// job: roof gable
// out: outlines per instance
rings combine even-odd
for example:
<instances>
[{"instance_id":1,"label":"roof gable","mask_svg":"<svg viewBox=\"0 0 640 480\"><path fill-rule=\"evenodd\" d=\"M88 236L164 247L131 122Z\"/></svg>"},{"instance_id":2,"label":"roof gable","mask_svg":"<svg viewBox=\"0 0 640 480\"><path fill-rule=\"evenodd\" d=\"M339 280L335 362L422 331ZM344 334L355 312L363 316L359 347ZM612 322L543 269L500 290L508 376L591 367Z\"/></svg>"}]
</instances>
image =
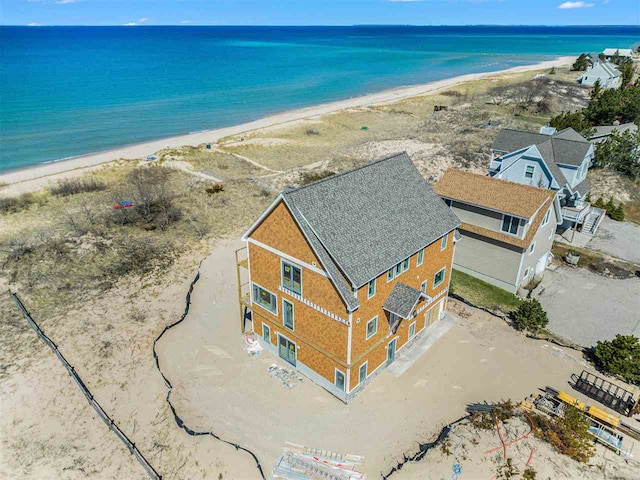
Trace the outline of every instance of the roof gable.
<instances>
[{"instance_id":1,"label":"roof gable","mask_svg":"<svg viewBox=\"0 0 640 480\"><path fill-rule=\"evenodd\" d=\"M353 287L360 287L401 261L459 226L458 218L451 212L419 173L405 152L319 181L304 187L284 192L283 196L292 210L316 237Z\"/></svg>"},{"instance_id":2,"label":"roof gable","mask_svg":"<svg viewBox=\"0 0 640 480\"><path fill-rule=\"evenodd\" d=\"M272 246L275 234L277 242L277 237L280 232L286 232L289 237L298 248L297 258L312 264L314 263L306 258L313 253L325 270L330 280L349 311L357 309L359 304L345 278L315 235L306 225L303 219L292 210L282 195L279 195L261 216L242 237L245 240L251 238ZM271 227L263 228L266 221L268 226L271 215L278 215L283 207L296 225L301 235L296 238L296 232L292 233L290 226L286 227L286 219L284 223L285 227L283 230L283 219L278 219ZM304 248L299 245L303 241L313 252L304 252Z\"/></svg>"}]
</instances>

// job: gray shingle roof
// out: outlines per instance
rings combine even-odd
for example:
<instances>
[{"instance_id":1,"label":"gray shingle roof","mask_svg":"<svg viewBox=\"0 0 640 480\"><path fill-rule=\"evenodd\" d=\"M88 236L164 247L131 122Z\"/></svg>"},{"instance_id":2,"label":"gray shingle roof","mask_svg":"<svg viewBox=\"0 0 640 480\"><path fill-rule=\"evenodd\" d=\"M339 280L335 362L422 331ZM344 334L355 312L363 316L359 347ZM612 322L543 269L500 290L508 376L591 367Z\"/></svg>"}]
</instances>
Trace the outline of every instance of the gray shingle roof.
<instances>
[{"instance_id":1,"label":"gray shingle roof","mask_svg":"<svg viewBox=\"0 0 640 480\"><path fill-rule=\"evenodd\" d=\"M635 132L639 129L636 124L632 122L624 124L619 125L603 126L596 126L593 134L590 138L590 140L595 142L602 141L607 137L611 135L616 131L619 133L623 133L627 131Z\"/></svg>"},{"instance_id":2,"label":"gray shingle roof","mask_svg":"<svg viewBox=\"0 0 640 480\"><path fill-rule=\"evenodd\" d=\"M401 153L319 181L300 188L282 192L287 204L306 231L311 230L348 283L356 287L360 287L403 260L459 226L460 222L420 174L406 153Z\"/></svg>"},{"instance_id":3,"label":"gray shingle roof","mask_svg":"<svg viewBox=\"0 0 640 480\"><path fill-rule=\"evenodd\" d=\"M311 245L328 274L330 279L338 291L340 296L349 310L354 310L359 307L359 303L347 281L339 269L314 232L306 222L298 210L292 207L287 200L286 196L283 195L284 200L296 221Z\"/></svg>"},{"instance_id":4,"label":"gray shingle roof","mask_svg":"<svg viewBox=\"0 0 640 480\"><path fill-rule=\"evenodd\" d=\"M512 152L534 145L536 146L560 186L568 182L557 164L561 164L577 166L581 165L591 146L590 142L583 137L573 129L569 128L550 136L542 134L507 129L500 131L493 143L492 149L501 151Z\"/></svg>"},{"instance_id":5,"label":"gray shingle roof","mask_svg":"<svg viewBox=\"0 0 640 480\"><path fill-rule=\"evenodd\" d=\"M585 178L582 182L575 186L572 190L579 193L581 197L584 197L590 190L590 185L587 179Z\"/></svg>"},{"instance_id":6,"label":"gray shingle roof","mask_svg":"<svg viewBox=\"0 0 640 480\"><path fill-rule=\"evenodd\" d=\"M536 145L536 147L542 156L548 166L551 173L556 180L560 187L568 183L563 173L560 168L553 159L554 155L553 148L553 143L549 140Z\"/></svg>"},{"instance_id":7,"label":"gray shingle roof","mask_svg":"<svg viewBox=\"0 0 640 480\"><path fill-rule=\"evenodd\" d=\"M384 303L383 308L387 311L395 314L404 319L408 319L412 311L419 299L423 296L422 292L402 283L398 282L394 287Z\"/></svg>"}]
</instances>

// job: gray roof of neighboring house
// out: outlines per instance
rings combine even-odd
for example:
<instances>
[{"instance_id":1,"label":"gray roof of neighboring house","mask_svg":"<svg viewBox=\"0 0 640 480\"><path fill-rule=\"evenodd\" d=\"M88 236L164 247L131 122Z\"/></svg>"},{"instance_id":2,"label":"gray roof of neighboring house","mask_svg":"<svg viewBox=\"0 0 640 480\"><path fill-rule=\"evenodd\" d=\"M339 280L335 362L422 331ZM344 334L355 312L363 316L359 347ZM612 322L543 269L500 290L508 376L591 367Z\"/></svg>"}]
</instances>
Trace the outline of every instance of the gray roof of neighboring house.
<instances>
[{"instance_id":1,"label":"gray roof of neighboring house","mask_svg":"<svg viewBox=\"0 0 640 480\"><path fill-rule=\"evenodd\" d=\"M564 185L567 181L557 164L564 164L578 166L582 163L591 146L590 142L570 127L552 135L541 134L508 129L500 131L493 143L492 149L502 151L513 152L529 146L535 145L559 184Z\"/></svg>"},{"instance_id":2,"label":"gray roof of neighboring house","mask_svg":"<svg viewBox=\"0 0 640 480\"><path fill-rule=\"evenodd\" d=\"M631 49L625 48L621 49L613 48L605 48L602 53L606 56L612 56L616 54L616 53L620 56L626 56L630 57L633 56L633 50Z\"/></svg>"},{"instance_id":3,"label":"gray roof of neighboring house","mask_svg":"<svg viewBox=\"0 0 640 480\"><path fill-rule=\"evenodd\" d=\"M584 73L579 77L582 78L586 76L591 77L608 77L615 78L621 76L621 73L617 67L613 64L608 62L604 62L597 60L593 65L588 67Z\"/></svg>"},{"instance_id":4,"label":"gray roof of neighboring house","mask_svg":"<svg viewBox=\"0 0 640 480\"><path fill-rule=\"evenodd\" d=\"M346 284L360 287L403 260L459 226L460 222L420 174L406 153L401 153L319 181L303 187L283 192L283 197L299 223L305 232L312 232L332 262L343 273Z\"/></svg>"},{"instance_id":5,"label":"gray roof of neighboring house","mask_svg":"<svg viewBox=\"0 0 640 480\"><path fill-rule=\"evenodd\" d=\"M611 135L616 131L619 133L623 133L627 131L634 132L638 130L638 126L632 122L627 123L619 125L603 126L596 126L594 134L590 137L590 141L601 137L605 137Z\"/></svg>"},{"instance_id":6,"label":"gray roof of neighboring house","mask_svg":"<svg viewBox=\"0 0 640 480\"><path fill-rule=\"evenodd\" d=\"M547 165L553 176L556 180L560 187L568 183L563 173L560 168L553 159L554 157L553 145L551 141L547 140L546 142L543 142L537 145L535 145Z\"/></svg>"},{"instance_id":7,"label":"gray roof of neighboring house","mask_svg":"<svg viewBox=\"0 0 640 480\"><path fill-rule=\"evenodd\" d=\"M586 178L580 183L571 189L574 191L579 193L581 197L584 197L590 190L590 185L587 179Z\"/></svg>"},{"instance_id":8,"label":"gray roof of neighboring house","mask_svg":"<svg viewBox=\"0 0 640 480\"><path fill-rule=\"evenodd\" d=\"M420 298L424 295L422 292L402 283L398 282L394 287L384 303L383 308L387 311L395 314L402 318L407 319Z\"/></svg>"}]
</instances>

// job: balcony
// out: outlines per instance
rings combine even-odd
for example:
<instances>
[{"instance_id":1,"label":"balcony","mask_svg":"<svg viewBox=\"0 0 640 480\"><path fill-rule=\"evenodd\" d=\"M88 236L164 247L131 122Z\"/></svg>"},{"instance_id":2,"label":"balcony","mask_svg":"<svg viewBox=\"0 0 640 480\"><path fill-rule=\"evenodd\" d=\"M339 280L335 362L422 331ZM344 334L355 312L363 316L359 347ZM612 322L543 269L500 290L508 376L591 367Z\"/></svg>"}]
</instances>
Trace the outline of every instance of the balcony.
<instances>
[{"instance_id":1,"label":"balcony","mask_svg":"<svg viewBox=\"0 0 640 480\"><path fill-rule=\"evenodd\" d=\"M590 204L586 202L582 201L577 201L571 206L566 206L562 207L562 216L564 220L574 222L580 224L584 222L584 220L590 212L592 208Z\"/></svg>"}]
</instances>

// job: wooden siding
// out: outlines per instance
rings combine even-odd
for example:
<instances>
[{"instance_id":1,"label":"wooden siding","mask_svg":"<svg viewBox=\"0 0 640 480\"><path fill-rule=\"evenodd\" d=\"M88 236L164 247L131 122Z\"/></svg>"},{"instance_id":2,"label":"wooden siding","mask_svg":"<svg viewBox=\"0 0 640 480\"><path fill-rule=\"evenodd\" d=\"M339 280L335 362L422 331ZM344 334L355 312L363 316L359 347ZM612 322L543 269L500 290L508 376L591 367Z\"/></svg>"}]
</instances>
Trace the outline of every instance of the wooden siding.
<instances>
[{"instance_id":1,"label":"wooden siding","mask_svg":"<svg viewBox=\"0 0 640 480\"><path fill-rule=\"evenodd\" d=\"M414 320L402 320L396 334L390 336L388 314L381 308L396 282L401 282L419 290L421 283L426 279L428 283L427 294L433 298L448 287L450 279L454 248L453 231L448 236L446 249L441 251L441 238L426 247L422 265L416 266L418 253L411 256L409 269L388 283L386 271L376 279L376 293L371 299L367 299L368 289L367 284L358 290L358 298L360 302L360 308L353 313L352 350L351 357L354 367L351 373L351 387L357 384L357 370L362 363L369 360L368 371L372 372L376 367L386 360L386 346L393 338L397 338L396 350L402 347L407 340L409 326ZM366 336L366 323L377 315L378 317L378 332L367 341ZM444 282L434 290L433 281L436 272L446 266L446 273ZM416 334L424 327L424 316L425 310L416 317ZM436 306L440 298L432 304Z\"/></svg>"},{"instance_id":2,"label":"wooden siding","mask_svg":"<svg viewBox=\"0 0 640 480\"><path fill-rule=\"evenodd\" d=\"M410 268L388 283L386 270L376 280L376 294L368 300L368 285L361 287L356 294L361 305L352 316L351 365L349 365L347 355L349 327L329 317L281 290L281 256L249 241L248 252L251 281L272 292L277 297L278 315L274 314L254 304L253 327L256 334L262 336L262 323L269 325L271 333L270 343L277 347L279 333L297 344L297 360L313 370L333 384L336 368L350 377L349 391L359 384L359 368L364 362L368 362L368 376L386 362L388 345L395 337L397 352L409 341L408 334L409 326L416 321L416 335L425 328L425 314L430 310L435 311L439 302L447 299L443 292L449 287L454 249L454 235L451 231L447 236L447 247L441 251L441 237L425 248L422 265L417 266L418 253L410 256ZM282 201L249 237L302 262L324 269ZM390 333L388 317L382 306L398 280L418 290L425 279L428 283L427 294L433 298L441 294L430 306L411 320L402 320L395 334ZM302 271L302 297L345 319L350 318L346 308L330 280L325 276L298 264ZM282 298L294 304L294 331L283 325ZM366 325L368 321L378 315L378 332L371 338L366 340ZM434 276L442 267L446 268L445 280L436 289L433 285Z\"/></svg>"},{"instance_id":3,"label":"wooden siding","mask_svg":"<svg viewBox=\"0 0 640 480\"><path fill-rule=\"evenodd\" d=\"M248 252L251 281L277 296L278 311L277 316L257 305L253 306L254 316L253 328L257 335L262 335L262 322L268 324L271 329L271 344L277 345L276 333L281 333L298 346L297 359L333 383L334 381L334 368L338 368L346 373L348 332L347 326L295 298L281 289L281 256L249 241ZM323 267L303 235L284 203L282 201L249 237L283 253L323 270ZM328 277L286 259L302 269L302 297L307 300L346 320L349 315L343 302ZM294 305L294 330L292 331L283 325L283 298Z\"/></svg>"},{"instance_id":4,"label":"wooden siding","mask_svg":"<svg viewBox=\"0 0 640 480\"><path fill-rule=\"evenodd\" d=\"M284 202L280 201L273 211L262 222L254 231L250 236L250 238L277 249L285 253L311 265L316 264L318 268L323 269L322 265L305 238L292 216Z\"/></svg>"}]
</instances>

